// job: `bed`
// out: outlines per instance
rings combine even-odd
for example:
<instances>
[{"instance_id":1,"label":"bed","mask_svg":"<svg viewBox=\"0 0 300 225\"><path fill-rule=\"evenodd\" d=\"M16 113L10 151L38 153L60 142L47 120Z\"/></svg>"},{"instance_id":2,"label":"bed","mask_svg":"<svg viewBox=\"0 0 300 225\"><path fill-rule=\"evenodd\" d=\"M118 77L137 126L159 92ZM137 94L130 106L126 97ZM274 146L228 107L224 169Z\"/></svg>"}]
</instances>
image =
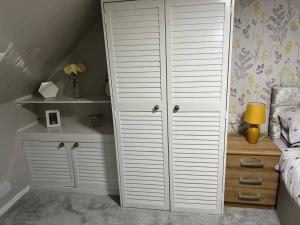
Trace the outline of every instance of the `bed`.
<instances>
[{"instance_id":1,"label":"bed","mask_svg":"<svg viewBox=\"0 0 300 225\"><path fill-rule=\"evenodd\" d=\"M277 145L282 151L282 156L280 160L279 166L280 172L280 183L276 208L279 217L283 225L300 225L300 147L293 148L289 148L286 143L282 141L281 134L281 128L280 123L278 117L280 113L291 108L300 107L300 87L278 87L273 89L272 93L272 97L270 113L270 124L269 133L271 137Z\"/></svg>"}]
</instances>

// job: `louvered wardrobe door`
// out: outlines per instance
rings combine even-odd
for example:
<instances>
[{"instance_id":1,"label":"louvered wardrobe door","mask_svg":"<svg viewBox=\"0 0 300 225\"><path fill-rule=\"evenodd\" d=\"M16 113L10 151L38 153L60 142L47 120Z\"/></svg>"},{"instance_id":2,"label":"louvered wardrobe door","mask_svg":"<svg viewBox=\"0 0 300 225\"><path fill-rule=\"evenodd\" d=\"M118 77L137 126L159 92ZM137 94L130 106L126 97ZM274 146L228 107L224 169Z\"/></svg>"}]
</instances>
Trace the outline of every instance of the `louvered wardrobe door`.
<instances>
[{"instance_id":1,"label":"louvered wardrobe door","mask_svg":"<svg viewBox=\"0 0 300 225\"><path fill-rule=\"evenodd\" d=\"M223 206L223 189L224 167L225 135L227 95L228 60L230 29L230 0L166 0L167 40L168 57L167 61L169 120L170 188L171 208L175 211L194 211L208 213L221 213Z\"/></svg>"},{"instance_id":2,"label":"louvered wardrobe door","mask_svg":"<svg viewBox=\"0 0 300 225\"><path fill-rule=\"evenodd\" d=\"M164 8L164 1L134 1L104 4L110 71L110 78L113 95L113 101L114 121L117 140L117 148L122 206L133 207L163 209L169 209L169 188L168 165L167 115L166 98L165 37Z\"/></svg>"}]
</instances>

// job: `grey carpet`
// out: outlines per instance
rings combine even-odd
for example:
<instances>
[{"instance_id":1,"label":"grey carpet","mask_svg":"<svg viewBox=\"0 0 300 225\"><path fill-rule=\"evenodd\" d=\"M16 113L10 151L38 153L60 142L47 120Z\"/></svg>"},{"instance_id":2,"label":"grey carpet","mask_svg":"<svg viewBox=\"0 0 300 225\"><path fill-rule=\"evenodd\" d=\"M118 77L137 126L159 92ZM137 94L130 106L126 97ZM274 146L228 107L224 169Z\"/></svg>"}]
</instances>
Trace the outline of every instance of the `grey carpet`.
<instances>
[{"instance_id":1,"label":"grey carpet","mask_svg":"<svg viewBox=\"0 0 300 225\"><path fill-rule=\"evenodd\" d=\"M0 219L0 225L93 225L281 225L274 210L239 208L226 207L223 216L204 215L192 213L172 213L168 211L120 208L116 200L106 196L100 196L88 194L66 193L58 192L30 191L16 204L6 213Z\"/></svg>"}]
</instances>

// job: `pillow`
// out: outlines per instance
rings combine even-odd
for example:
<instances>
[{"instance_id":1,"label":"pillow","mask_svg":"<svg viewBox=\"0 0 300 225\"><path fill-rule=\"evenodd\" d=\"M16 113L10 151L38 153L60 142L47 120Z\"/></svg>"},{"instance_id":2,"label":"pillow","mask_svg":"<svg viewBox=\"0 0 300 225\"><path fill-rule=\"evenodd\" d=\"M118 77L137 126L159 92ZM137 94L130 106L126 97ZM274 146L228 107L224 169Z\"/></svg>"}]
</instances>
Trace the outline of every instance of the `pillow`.
<instances>
[{"instance_id":1,"label":"pillow","mask_svg":"<svg viewBox=\"0 0 300 225\"><path fill-rule=\"evenodd\" d=\"M282 130L284 130L284 129L288 131L288 138L286 138L290 143L292 145L298 143L296 142L300 142L300 108L295 108L286 111L280 114L279 117L280 122L283 128Z\"/></svg>"},{"instance_id":2,"label":"pillow","mask_svg":"<svg viewBox=\"0 0 300 225\"><path fill-rule=\"evenodd\" d=\"M288 131L289 129L288 124L288 120L284 119L284 114L285 112L282 113L282 114L278 116L279 121L281 129L283 130L284 129Z\"/></svg>"},{"instance_id":3,"label":"pillow","mask_svg":"<svg viewBox=\"0 0 300 225\"><path fill-rule=\"evenodd\" d=\"M280 136L283 141L287 146L287 147L291 148L296 147L300 147L300 142L298 142L291 144L291 142L289 138L289 133L287 129L286 131L286 129L282 127L281 132L281 136Z\"/></svg>"},{"instance_id":4,"label":"pillow","mask_svg":"<svg viewBox=\"0 0 300 225\"><path fill-rule=\"evenodd\" d=\"M291 143L289 137L289 131L283 127L281 129L281 136L284 140L287 144L288 142L288 147Z\"/></svg>"}]
</instances>

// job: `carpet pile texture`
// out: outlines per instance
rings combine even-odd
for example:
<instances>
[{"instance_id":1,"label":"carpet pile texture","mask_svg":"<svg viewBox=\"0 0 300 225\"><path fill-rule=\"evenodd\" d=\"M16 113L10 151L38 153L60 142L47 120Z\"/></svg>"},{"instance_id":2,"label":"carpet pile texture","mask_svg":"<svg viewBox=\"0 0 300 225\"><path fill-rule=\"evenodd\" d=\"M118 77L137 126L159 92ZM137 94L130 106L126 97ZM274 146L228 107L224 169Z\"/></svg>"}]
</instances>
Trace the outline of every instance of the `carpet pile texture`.
<instances>
[{"instance_id":1,"label":"carpet pile texture","mask_svg":"<svg viewBox=\"0 0 300 225\"><path fill-rule=\"evenodd\" d=\"M207 215L192 213L173 213L168 211L150 210L143 209L121 208L118 203L118 199L113 197L88 194L38 191L30 191L6 213L0 219L0 225L280 225L277 215L275 210L242 208L225 207L224 215L220 216L212 215Z\"/></svg>"}]
</instances>

